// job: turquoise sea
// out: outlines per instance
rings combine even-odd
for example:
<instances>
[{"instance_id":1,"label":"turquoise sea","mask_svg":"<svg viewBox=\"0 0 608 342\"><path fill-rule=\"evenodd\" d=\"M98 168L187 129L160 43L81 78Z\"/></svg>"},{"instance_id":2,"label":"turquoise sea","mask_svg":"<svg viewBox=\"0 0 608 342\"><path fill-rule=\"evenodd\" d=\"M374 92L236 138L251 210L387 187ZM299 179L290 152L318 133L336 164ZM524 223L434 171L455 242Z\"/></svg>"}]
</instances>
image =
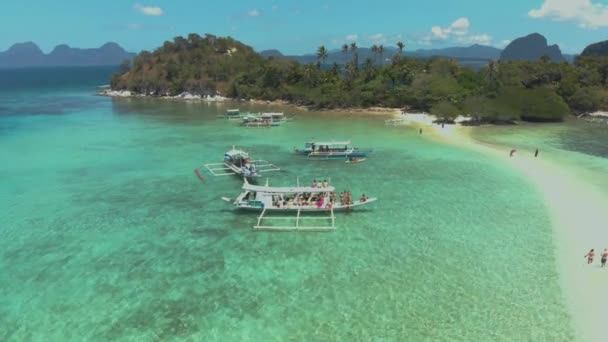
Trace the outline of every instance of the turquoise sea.
<instances>
[{"instance_id":1,"label":"turquoise sea","mask_svg":"<svg viewBox=\"0 0 608 342\"><path fill-rule=\"evenodd\" d=\"M230 107L257 110L278 110L241 104L205 104L143 99L114 99L95 96L95 86L107 83L113 69L77 69L0 71L0 288L0 341L570 341L576 337L561 289L553 253L552 230L545 204L527 179L497 159L420 136L415 128L384 126L384 117L299 111L281 107L296 120L273 129L247 129L215 117ZM380 198L366 209L337 215L337 230L329 233L276 233L251 231L257 214L236 213L219 198L237 196L242 182L232 177L214 178L206 172L206 182L201 182L192 171L207 162L219 162L232 144L247 150L255 157L269 160L287 171L269 175L270 184L285 185L329 177L335 187ZM486 143L513 145L529 150L540 144L557 158L586 161L580 171L592 174L608 171L605 127L594 123L595 134L585 127L560 124L546 130L544 126L525 127L525 138L517 128L489 128L475 138ZM374 148L375 153L362 164L308 161L291 152L310 139L350 139L358 146ZM598 187L608 186L608 182L597 180Z\"/></svg>"}]
</instances>

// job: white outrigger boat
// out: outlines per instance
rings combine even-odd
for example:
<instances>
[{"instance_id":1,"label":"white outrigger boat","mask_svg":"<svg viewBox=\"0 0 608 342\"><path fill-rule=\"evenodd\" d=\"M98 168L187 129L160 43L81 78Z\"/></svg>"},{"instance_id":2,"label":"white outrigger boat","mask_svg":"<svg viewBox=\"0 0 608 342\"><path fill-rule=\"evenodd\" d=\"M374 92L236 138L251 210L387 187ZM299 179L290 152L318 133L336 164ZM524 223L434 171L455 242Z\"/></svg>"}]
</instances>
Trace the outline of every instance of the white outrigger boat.
<instances>
[{"instance_id":1,"label":"white outrigger boat","mask_svg":"<svg viewBox=\"0 0 608 342\"><path fill-rule=\"evenodd\" d=\"M334 159L359 160L365 157L373 151L368 149L363 149L352 147L351 141L330 141L326 142L322 141L311 141L306 143L303 149L295 149L296 153L304 155L311 159L320 159L325 160Z\"/></svg>"},{"instance_id":2,"label":"white outrigger boat","mask_svg":"<svg viewBox=\"0 0 608 342\"><path fill-rule=\"evenodd\" d=\"M335 188L329 185L322 187L270 187L267 182L265 186L252 185L245 180L242 188L243 192L233 200L223 197L224 201L232 203L238 210L261 211L256 224L253 228L257 230L295 230L322 231L335 229L335 211L347 211L376 201L378 198L368 198L363 196L358 200L345 200L336 198ZM295 220L295 224L290 226L284 225L275 226L263 223L272 220L278 221ZM287 213L296 213L296 217L268 217L266 213ZM316 221L329 221L330 225L303 225L301 221ZM302 213L329 213L329 216L303 216Z\"/></svg>"},{"instance_id":3,"label":"white outrigger boat","mask_svg":"<svg viewBox=\"0 0 608 342\"><path fill-rule=\"evenodd\" d=\"M222 176L237 175L242 176L246 179L252 180L259 177L266 172L280 171L281 169L275 165L263 160L251 160L249 154L242 150L237 149L233 146L232 150L228 151L224 154L224 162L220 163L216 163L204 164L205 168L214 176Z\"/></svg>"},{"instance_id":4,"label":"white outrigger boat","mask_svg":"<svg viewBox=\"0 0 608 342\"><path fill-rule=\"evenodd\" d=\"M249 115L252 115L249 113L245 113L240 111L240 109L228 109L224 114L216 116L219 118L222 118L230 120L240 120Z\"/></svg>"},{"instance_id":5,"label":"white outrigger boat","mask_svg":"<svg viewBox=\"0 0 608 342\"><path fill-rule=\"evenodd\" d=\"M243 117L243 126L252 128L280 126L282 124L289 121L285 114L281 112L282 113L271 113L253 114L247 115Z\"/></svg>"}]
</instances>

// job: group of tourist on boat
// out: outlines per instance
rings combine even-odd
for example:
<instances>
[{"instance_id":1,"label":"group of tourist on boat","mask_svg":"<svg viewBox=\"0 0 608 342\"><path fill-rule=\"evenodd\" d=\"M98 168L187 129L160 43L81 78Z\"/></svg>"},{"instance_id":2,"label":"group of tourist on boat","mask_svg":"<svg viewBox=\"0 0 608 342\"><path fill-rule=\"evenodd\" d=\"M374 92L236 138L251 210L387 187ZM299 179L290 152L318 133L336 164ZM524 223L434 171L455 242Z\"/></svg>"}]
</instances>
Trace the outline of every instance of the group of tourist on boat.
<instances>
[{"instance_id":1,"label":"group of tourist on boat","mask_svg":"<svg viewBox=\"0 0 608 342\"><path fill-rule=\"evenodd\" d=\"M325 188L329 187L329 184L327 180L323 180L322 182L319 181L318 183L316 179L314 179L311 185L312 188Z\"/></svg>"},{"instance_id":2,"label":"group of tourist on boat","mask_svg":"<svg viewBox=\"0 0 608 342\"><path fill-rule=\"evenodd\" d=\"M329 209L338 204L338 198L335 191L330 191L326 192L319 192L313 193L311 192L276 194L272 196L272 205L277 208L315 207L318 209ZM339 206L348 206L353 205L352 193L347 190L340 193L339 198ZM313 179L312 188L329 188L329 184L326 179L322 182L318 182ZM363 193L359 200L362 203L367 201L367 196Z\"/></svg>"},{"instance_id":3,"label":"group of tourist on boat","mask_svg":"<svg viewBox=\"0 0 608 342\"><path fill-rule=\"evenodd\" d=\"M338 147L331 147L328 145L321 145L317 147L313 142L311 145L312 153L317 152L323 152L342 151L346 151L348 150L348 146L346 145Z\"/></svg>"}]
</instances>

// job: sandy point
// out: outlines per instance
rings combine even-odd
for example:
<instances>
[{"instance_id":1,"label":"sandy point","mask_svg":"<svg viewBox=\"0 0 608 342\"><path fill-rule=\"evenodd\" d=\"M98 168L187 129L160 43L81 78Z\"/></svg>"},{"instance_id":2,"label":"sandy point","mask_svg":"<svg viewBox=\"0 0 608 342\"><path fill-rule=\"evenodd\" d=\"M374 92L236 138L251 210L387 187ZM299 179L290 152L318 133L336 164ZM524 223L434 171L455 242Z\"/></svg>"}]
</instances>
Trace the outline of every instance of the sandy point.
<instances>
[{"instance_id":1,"label":"sandy point","mask_svg":"<svg viewBox=\"0 0 608 342\"><path fill-rule=\"evenodd\" d=\"M425 114L406 114L407 124L423 129L423 134L430 130L430 137L446 143L484 153L519 171L542 195L551 219L555 250L554 254L560 278L560 283L567 306L573 320L577 341L608 341L604 327L604 320L608 304L608 267L604 269L600 268L600 260L603 249L608 247L608 195L603 193L577 174L576 165L563 165L545 157L547 152L542 152L539 158L534 157L534 151L519 151L509 158L511 147L494 145L478 142L471 137L470 131L484 127L466 127L458 125L447 125L436 124L433 117ZM596 249L596 257L593 265L587 265L584 255L592 248Z\"/></svg>"}]
</instances>

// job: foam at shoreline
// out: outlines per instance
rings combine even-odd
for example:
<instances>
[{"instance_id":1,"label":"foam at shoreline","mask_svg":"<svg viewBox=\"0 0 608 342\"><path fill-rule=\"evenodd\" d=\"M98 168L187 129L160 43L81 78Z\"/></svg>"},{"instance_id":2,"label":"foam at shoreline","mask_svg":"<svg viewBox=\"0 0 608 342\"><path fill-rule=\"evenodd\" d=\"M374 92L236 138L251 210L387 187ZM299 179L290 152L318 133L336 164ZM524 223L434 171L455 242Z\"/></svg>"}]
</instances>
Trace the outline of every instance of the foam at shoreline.
<instances>
[{"instance_id":1,"label":"foam at shoreline","mask_svg":"<svg viewBox=\"0 0 608 342\"><path fill-rule=\"evenodd\" d=\"M573 166L559 164L547 159L542 154L540 158L534 158L532 151L520 151L511 158L509 157L510 147L482 143L473 139L470 133L474 128L455 125L447 125L443 128L439 125L433 123L433 118L424 114L409 114L404 117L410 124L431 129L432 136L447 143L461 146L491 155L508 163L527 177L543 196L552 220L556 250L554 254L557 259L561 283L568 306L573 319L577 335L581 341L605 341L602 318L608 303L608 297L604 294L608 286L608 277L600 268L598 261L605 244L608 244L608 231L605 226L608 221L608 198L583 179L577 178L577 171ZM596 260L594 265L588 266L583 255L591 248L595 248Z\"/></svg>"}]
</instances>

